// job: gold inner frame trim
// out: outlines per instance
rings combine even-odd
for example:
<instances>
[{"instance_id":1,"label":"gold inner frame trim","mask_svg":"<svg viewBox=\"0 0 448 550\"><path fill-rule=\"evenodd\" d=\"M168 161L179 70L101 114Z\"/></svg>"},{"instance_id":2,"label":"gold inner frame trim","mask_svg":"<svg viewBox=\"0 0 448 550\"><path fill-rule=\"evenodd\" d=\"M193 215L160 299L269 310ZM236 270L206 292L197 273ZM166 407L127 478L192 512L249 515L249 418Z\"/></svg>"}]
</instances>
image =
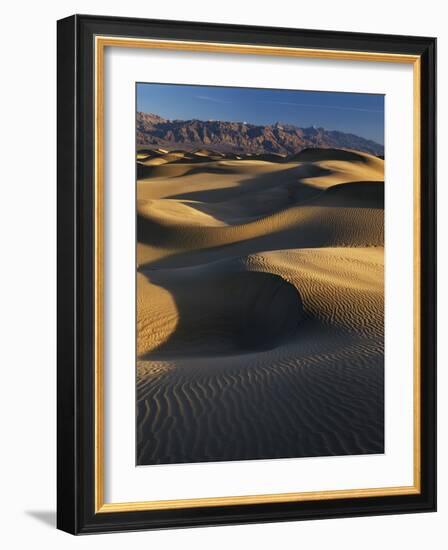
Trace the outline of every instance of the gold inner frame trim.
<instances>
[{"instance_id":1,"label":"gold inner frame trim","mask_svg":"<svg viewBox=\"0 0 448 550\"><path fill-rule=\"evenodd\" d=\"M102 513L193 508L201 507L343 499L349 498L375 497L420 494L421 488L421 398L420 373L421 364L420 347L420 281L421 259L420 235L421 173L420 167L421 141L420 123L421 119L421 100L420 96L421 74L421 56L375 52L367 52L266 46L204 42L96 36L94 45L95 67L95 235L95 302L94 391L95 405L94 437L95 461L94 470L95 480L94 513ZM105 503L104 498L104 314L104 107L104 52L106 47L138 48L215 53L263 55L338 60L402 63L413 64L413 180L414 211L413 215L414 235L413 295L414 299L413 408L413 485L407 486L269 494L133 502Z\"/></svg>"}]
</instances>

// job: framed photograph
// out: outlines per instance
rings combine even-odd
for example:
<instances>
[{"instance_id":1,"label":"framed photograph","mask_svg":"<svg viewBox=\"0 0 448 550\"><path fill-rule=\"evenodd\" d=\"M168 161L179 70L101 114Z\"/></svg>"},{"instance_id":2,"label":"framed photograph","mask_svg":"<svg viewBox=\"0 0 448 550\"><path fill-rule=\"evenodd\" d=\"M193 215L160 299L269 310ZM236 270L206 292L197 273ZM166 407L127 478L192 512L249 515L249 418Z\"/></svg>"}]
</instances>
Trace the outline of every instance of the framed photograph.
<instances>
[{"instance_id":1,"label":"framed photograph","mask_svg":"<svg viewBox=\"0 0 448 550\"><path fill-rule=\"evenodd\" d=\"M436 505L435 401L436 275L435 216L435 38L429 38L75 15L58 22L58 527L72 534L433 511Z\"/></svg>"}]
</instances>

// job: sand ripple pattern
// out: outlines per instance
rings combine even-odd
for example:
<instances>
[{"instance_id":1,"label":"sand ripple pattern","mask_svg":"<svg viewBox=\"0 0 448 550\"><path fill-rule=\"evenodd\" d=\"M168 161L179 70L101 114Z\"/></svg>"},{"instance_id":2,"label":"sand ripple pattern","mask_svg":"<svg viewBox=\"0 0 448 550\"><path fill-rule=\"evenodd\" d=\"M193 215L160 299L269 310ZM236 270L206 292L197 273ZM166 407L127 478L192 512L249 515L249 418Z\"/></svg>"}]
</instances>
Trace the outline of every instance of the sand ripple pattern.
<instances>
[{"instance_id":1,"label":"sand ripple pattern","mask_svg":"<svg viewBox=\"0 0 448 550\"><path fill-rule=\"evenodd\" d=\"M154 363L140 362L138 370L138 464L160 464L167 463L358 454L382 452L383 446L383 379L380 366L382 350L376 342L354 339L349 346L345 341L337 342L331 334L325 334L321 341L308 342L305 354L300 346L243 357L184 360L177 360L175 368L162 362L158 375L146 369L154 369Z\"/></svg>"}]
</instances>

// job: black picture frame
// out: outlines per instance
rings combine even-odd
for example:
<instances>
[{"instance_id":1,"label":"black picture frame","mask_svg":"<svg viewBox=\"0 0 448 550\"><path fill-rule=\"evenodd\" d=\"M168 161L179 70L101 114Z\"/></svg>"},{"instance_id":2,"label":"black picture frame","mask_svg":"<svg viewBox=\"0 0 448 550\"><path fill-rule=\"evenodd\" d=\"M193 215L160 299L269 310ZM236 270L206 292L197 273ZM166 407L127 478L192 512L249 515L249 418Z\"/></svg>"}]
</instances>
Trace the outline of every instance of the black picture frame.
<instances>
[{"instance_id":1,"label":"black picture frame","mask_svg":"<svg viewBox=\"0 0 448 550\"><path fill-rule=\"evenodd\" d=\"M436 38L261 27L78 15L58 21L57 92L58 176L58 295L58 359L57 406L58 426L57 489L58 495L57 528L73 534L199 526L394 514L436 511L436 168ZM95 218L94 195L95 137L94 119L95 89L93 42L97 35L236 44L398 54L419 56L421 71L420 95L421 99L420 165L421 169L420 235L421 265L420 312L421 364L420 374L421 402L420 430L421 452L421 486L418 494L341 498L337 499L151 510L97 512L95 508L95 408L94 369L95 261L94 228Z\"/></svg>"}]
</instances>

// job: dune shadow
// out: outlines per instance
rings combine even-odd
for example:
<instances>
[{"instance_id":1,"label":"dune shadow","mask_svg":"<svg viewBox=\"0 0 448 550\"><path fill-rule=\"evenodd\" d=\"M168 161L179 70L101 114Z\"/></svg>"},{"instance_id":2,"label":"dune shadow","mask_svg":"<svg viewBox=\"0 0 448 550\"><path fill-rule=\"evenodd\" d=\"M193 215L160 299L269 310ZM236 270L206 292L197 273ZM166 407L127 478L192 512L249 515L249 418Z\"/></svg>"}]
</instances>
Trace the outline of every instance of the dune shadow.
<instances>
[{"instance_id":1,"label":"dune shadow","mask_svg":"<svg viewBox=\"0 0 448 550\"><path fill-rule=\"evenodd\" d=\"M365 164L369 162L369 158L355 151L351 150L331 148L306 148L296 154L289 157L290 161L310 162L323 161L336 161L357 162Z\"/></svg>"},{"instance_id":2,"label":"dune shadow","mask_svg":"<svg viewBox=\"0 0 448 550\"><path fill-rule=\"evenodd\" d=\"M319 177L331 174L331 170L326 169L312 164L305 164L291 167L271 173L260 173L253 177L241 180L238 186L220 188L185 192L165 197L169 199L184 200L190 200L208 203L213 203L240 198L246 194L254 191L258 192L275 187L295 185L310 195L316 193L316 189L310 185L305 184L301 180L305 178L315 177ZM198 170L202 173L202 169Z\"/></svg>"},{"instance_id":3,"label":"dune shadow","mask_svg":"<svg viewBox=\"0 0 448 550\"><path fill-rule=\"evenodd\" d=\"M158 177L163 177L176 178L206 173L215 174L236 174L240 173L238 169L227 166L222 166L216 165L216 161L198 158L198 159L180 160L167 163L148 165L144 164L144 161L137 161L137 180ZM194 165L190 169L188 165Z\"/></svg>"},{"instance_id":4,"label":"dune shadow","mask_svg":"<svg viewBox=\"0 0 448 550\"><path fill-rule=\"evenodd\" d=\"M220 165L215 162L207 161L196 161L190 164L203 164L200 166L196 166L189 168L186 172L181 175L174 176L175 178L184 177L190 176L198 174L220 174L218 175L224 174L229 175L236 174L240 174L240 170L236 167L231 167L227 165ZM180 162L175 164L181 164ZM207 165L204 164L207 163Z\"/></svg>"},{"instance_id":5,"label":"dune shadow","mask_svg":"<svg viewBox=\"0 0 448 550\"><path fill-rule=\"evenodd\" d=\"M189 207L212 216L216 219L229 224L250 222L281 211L292 206L305 205L340 207L373 208L384 208L384 183L377 181L350 182L341 184L337 184L322 190L299 181L275 186L266 190L241 196L239 200L233 199L216 203L195 202L187 204Z\"/></svg>"},{"instance_id":6,"label":"dune shadow","mask_svg":"<svg viewBox=\"0 0 448 550\"><path fill-rule=\"evenodd\" d=\"M317 197L313 197L307 204L315 204L321 206L329 206L337 208L375 208L384 209L384 182L380 181L358 181L339 184L334 185L328 188L321 194Z\"/></svg>"},{"instance_id":7,"label":"dune shadow","mask_svg":"<svg viewBox=\"0 0 448 550\"><path fill-rule=\"evenodd\" d=\"M139 266L139 271L171 269L193 266L205 263L215 262L225 258L233 258L261 252L299 248L310 247L310 238L295 228L289 228L275 233L271 233L229 243L205 247L194 250L187 250L177 251L161 259L157 259L145 262ZM311 244L313 248L319 248L327 246L331 233L326 238L319 235ZM164 240L170 238L164 233L159 241L163 247ZM151 231L149 224L145 229ZM153 226L154 232L159 228Z\"/></svg>"},{"instance_id":8,"label":"dune shadow","mask_svg":"<svg viewBox=\"0 0 448 550\"><path fill-rule=\"evenodd\" d=\"M207 266L185 273L165 271L152 271L144 273L151 283L169 291L174 301L178 319L176 328L165 341L140 357L140 359L151 360L169 357L182 356L244 353L272 349L296 332L298 326L304 317L302 299L297 289L281 277L272 273L227 269L225 265L217 272Z\"/></svg>"}]
</instances>

